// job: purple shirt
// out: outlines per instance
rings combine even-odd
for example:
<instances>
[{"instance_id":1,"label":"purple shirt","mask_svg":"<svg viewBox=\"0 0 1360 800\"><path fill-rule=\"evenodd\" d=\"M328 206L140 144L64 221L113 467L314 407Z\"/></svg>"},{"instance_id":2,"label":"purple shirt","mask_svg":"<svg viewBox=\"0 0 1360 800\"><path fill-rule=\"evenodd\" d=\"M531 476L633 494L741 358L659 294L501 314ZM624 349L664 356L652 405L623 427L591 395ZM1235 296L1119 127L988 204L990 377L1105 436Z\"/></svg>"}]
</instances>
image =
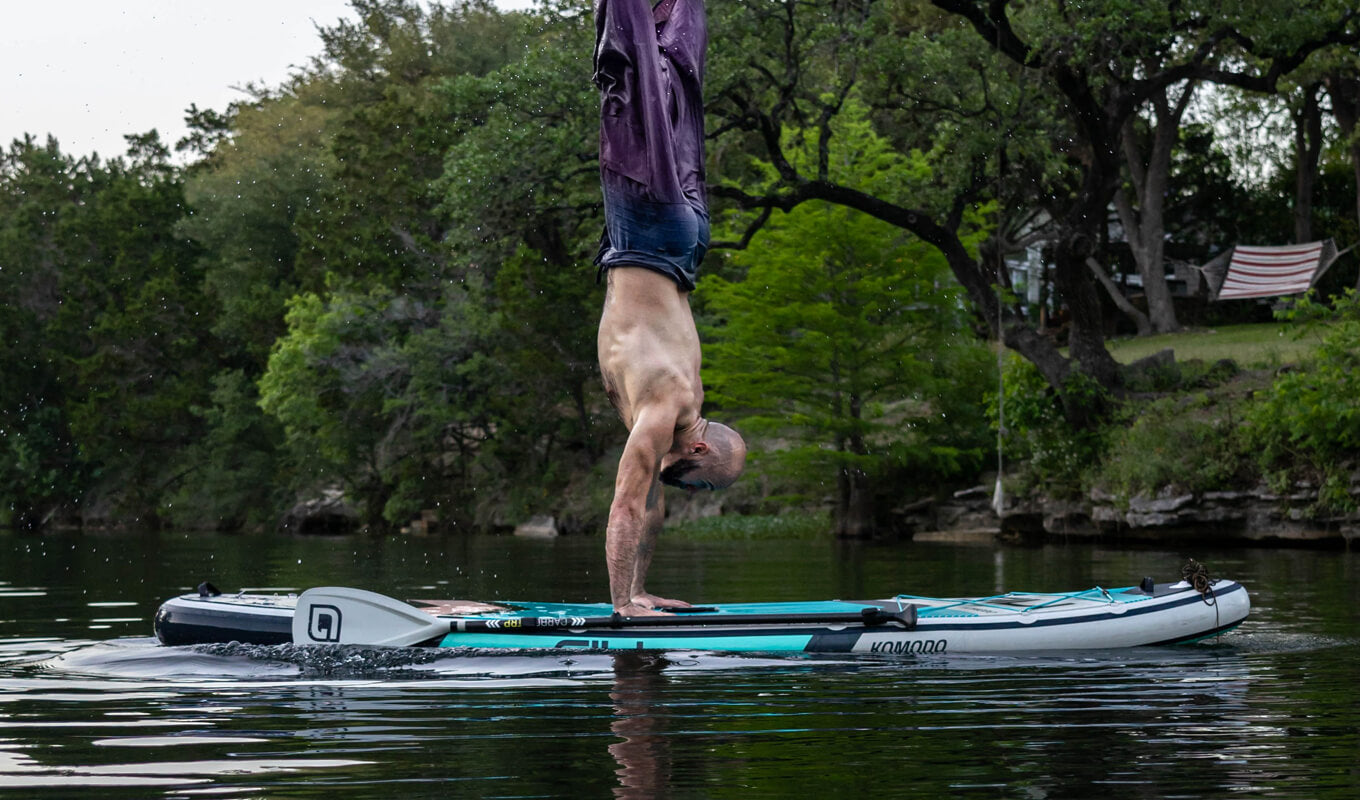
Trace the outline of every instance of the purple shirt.
<instances>
[{"instance_id":1,"label":"purple shirt","mask_svg":"<svg viewBox=\"0 0 1360 800\"><path fill-rule=\"evenodd\" d=\"M686 203L707 213L704 170L704 130L702 90L707 34L703 0L663 0L653 9L643 0L595 0L596 44L594 59L594 80L601 92L600 160L604 179L612 185L662 203Z\"/></svg>"}]
</instances>

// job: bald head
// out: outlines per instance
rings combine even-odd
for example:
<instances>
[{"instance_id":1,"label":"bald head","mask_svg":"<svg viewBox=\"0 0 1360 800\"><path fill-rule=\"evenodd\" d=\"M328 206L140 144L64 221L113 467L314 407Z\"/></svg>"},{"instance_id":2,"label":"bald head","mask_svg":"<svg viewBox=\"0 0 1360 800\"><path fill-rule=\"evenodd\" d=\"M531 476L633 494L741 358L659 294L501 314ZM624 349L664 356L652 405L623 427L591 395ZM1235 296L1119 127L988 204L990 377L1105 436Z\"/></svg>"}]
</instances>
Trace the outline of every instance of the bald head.
<instances>
[{"instance_id":1,"label":"bald head","mask_svg":"<svg viewBox=\"0 0 1360 800\"><path fill-rule=\"evenodd\" d=\"M723 489L734 483L744 470L747 449L744 440L735 430L723 424L709 421L706 425L702 438L692 443L686 454L662 469L659 477L662 483L679 488L694 489Z\"/></svg>"}]
</instances>

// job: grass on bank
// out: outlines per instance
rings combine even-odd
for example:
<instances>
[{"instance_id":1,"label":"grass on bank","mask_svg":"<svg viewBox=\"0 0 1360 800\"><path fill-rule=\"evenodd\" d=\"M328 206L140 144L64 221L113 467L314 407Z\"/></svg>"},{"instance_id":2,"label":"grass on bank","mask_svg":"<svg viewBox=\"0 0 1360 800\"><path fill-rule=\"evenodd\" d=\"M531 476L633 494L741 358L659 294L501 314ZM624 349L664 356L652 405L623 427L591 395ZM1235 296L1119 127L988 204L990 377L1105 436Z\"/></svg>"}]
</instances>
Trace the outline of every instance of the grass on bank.
<instances>
[{"instance_id":1,"label":"grass on bank","mask_svg":"<svg viewBox=\"0 0 1360 800\"><path fill-rule=\"evenodd\" d=\"M829 513L825 511L810 511L806 513L790 513L775 515L735 515L727 514L667 524L665 536L695 541L807 540L826 539L833 528Z\"/></svg>"},{"instance_id":2,"label":"grass on bank","mask_svg":"<svg viewBox=\"0 0 1360 800\"><path fill-rule=\"evenodd\" d=\"M1276 367L1298 361L1316 348L1319 342L1316 335L1300 339L1293 336L1294 327L1287 323L1273 322L1269 323L1226 325L1137 338L1120 339L1108 341L1108 348L1118 362L1128 364L1166 349L1172 349L1178 362L1198 359L1210 363L1229 358L1245 369Z\"/></svg>"}]
</instances>

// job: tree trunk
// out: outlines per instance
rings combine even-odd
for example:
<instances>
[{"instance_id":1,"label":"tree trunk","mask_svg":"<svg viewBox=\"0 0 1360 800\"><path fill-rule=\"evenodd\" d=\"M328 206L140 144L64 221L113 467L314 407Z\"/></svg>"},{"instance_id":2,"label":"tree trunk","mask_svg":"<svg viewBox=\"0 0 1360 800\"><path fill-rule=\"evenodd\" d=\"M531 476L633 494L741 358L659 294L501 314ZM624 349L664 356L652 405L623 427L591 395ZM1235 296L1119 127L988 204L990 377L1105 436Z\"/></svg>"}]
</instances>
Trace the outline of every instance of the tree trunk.
<instances>
[{"instance_id":1,"label":"tree trunk","mask_svg":"<svg viewBox=\"0 0 1360 800\"><path fill-rule=\"evenodd\" d=\"M1087 265L1106 290L1107 294L1119 309L1127 316L1134 321L1138 337L1147 336L1153 334L1153 326L1147 315L1131 304L1116 284L1107 274L1104 269L1095 258L1087 258Z\"/></svg>"},{"instance_id":2,"label":"tree trunk","mask_svg":"<svg viewBox=\"0 0 1360 800\"><path fill-rule=\"evenodd\" d=\"M1294 220L1294 243L1305 243L1313 240L1312 220L1314 195L1322 143L1322 117L1319 94L1322 84L1318 82L1305 87L1302 107L1292 114L1295 127L1294 137L1296 161Z\"/></svg>"},{"instance_id":3,"label":"tree trunk","mask_svg":"<svg viewBox=\"0 0 1360 800\"><path fill-rule=\"evenodd\" d=\"M1172 156L1179 137L1180 124L1196 87L1189 81L1173 106L1164 88L1151 98L1153 113L1150 148L1145 158L1139 148L1134 116L1122 125L1122 146L1126 168L1138 207L1122 188L1115 193L1115 205L1142 279L1152 329L1159 333L1174 332L1180 328L1169 286L1165 277L1165 206Z\"/></svg>"},{"instance_id":4,"label":"tree trunk","mask_svg":"<svg viewBox=\"0 0 1360 800\"><path fill-rule=\"evenodd\" d=\"M874 502L868 477L858 462L843 465L838 472L837 501L834 523L836 536L843 538L866 538L874 532ZM861 435L856 431L838 444L838 449L854 456L864 456L868 449ZM862 419L862 399L852 392L848 397L845 409L849 417L857 423Z\"/></svg>"},{"instance_id":5,"label":"tree trunk","mask_svg":"<svg viewBox=\"0 0 1360 800\"><path fill-rule=\"evenodd\" d=\"M581 439L585 452L586 464L592 464L602 456L600 444L594 433L592 425L593 417L586 403L585 388L584 383L578 380L573 382L571 389L571 394L580 430Z\"/></svg>"},{"instance_id":6,"label":"tree trunk","mask_svg":"<svg viewBox=\"0 0 1360 800\"><path fill-rule=\"evenodd\" d=\"M866 538L874 533L874 505L867 475L858 466L847 466L840 470L838 476L838 499L835 517L835 536L842 538Z\"/></svg>"},{"instance_id":7,"label":"tree trunk","mask_svg":"<svg viewBox=\"0 0 1360 800\"><path fill-rule=\"evenodd\" d=\"M1055 284L1071 314L1071 325L1068 344L1069 353L1078 370L1092 379L1108 392L1117 392L1123 386L1119 366L1106 348L1100 302L1085 260L1092 256L1091 237L1080 232L1068 232L1059 242L1055 250ZM1066 418L1076 429L1087 429L1097 424L1106 411L1104 399L1089 392L1072 389L1069 375L1060 392Z\"/></svg>"},{"instance_id":8,"label":"tree trunk","mask_svg":"<svg viewBox=\"0 0 1360 800\"><path fill-rule=\"evenodd\" d=\"M1335 71L1325 79L1325 84L1332 102L1333 113L1341 130L1342 137L1349 142L1349 152L1356 184L1356 221L1360 225L1360 130L1356 130L1360 122L1360 77L1348 76ZM1360 289L1360 279L1357 279L1357 289Z\"/></svg>"}]
</instances>

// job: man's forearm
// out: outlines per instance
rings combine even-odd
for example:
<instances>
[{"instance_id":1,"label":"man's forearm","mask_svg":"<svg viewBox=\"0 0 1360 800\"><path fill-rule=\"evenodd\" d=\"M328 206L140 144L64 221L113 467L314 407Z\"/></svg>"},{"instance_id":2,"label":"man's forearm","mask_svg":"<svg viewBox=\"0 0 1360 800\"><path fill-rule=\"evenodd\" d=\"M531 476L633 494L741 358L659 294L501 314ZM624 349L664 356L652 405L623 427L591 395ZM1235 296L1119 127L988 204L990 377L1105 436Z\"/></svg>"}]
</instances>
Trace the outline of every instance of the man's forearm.
<instances>
[{"instance_id":1,"label":"man's forearm","mask_svg":"<svg viewBox=\"0 0 1360 800\"><path fill-rule=\"evenodd\" d=\"M616 507L611 509L606 535L606 556L612 604L616 610L629 605L634 594L634 587L639 561L639 551L644 538L647 518L645 513L640 514Z\"/></svg>"},{"instance_id":2,"label":"man's forearm","mask_svg":"<svg viewBox=\"0 0 1360 800\"><path fill-rule=\"evenodd\" d=\"M648 530L654 525L658 526L664 513L662 487L658 479L661 456L672 443L675 414L658 412L654 407L638 413L621 457L606 532L606 557L609 574L611 599L617 611L630 606L630 613L636 612L641 604L650 612L651 604L634 602L641 592L656 530Z\"/></svg>"},{"instance_id":3,"label":"man's forearm","mask_svg":"<svg viewBox=\"0 0 1360 800\"><path fill-rule=\"evenodd\" d=\"M664 519L664 507L661 500L661 489L658 483L653 488L642 510L617 502L612 506L606 533L606 556L610 582L611 600L616 609L632 603L637 596L645 594L645 581L654 548Z\"/></svg>"},{"instance_id":4,"label":"man's forearm","mask_svg":"<svg viewBox=\"0 0 1360 800\"><path fill-rule=\"evenodd\" d=\"M646 594L645 583L657 540L663 524L664 509L659 501L649 505L645 514L641 533L636 550L636 555L630 599ZM661 491L658 486L657 493Z\"/></svg>"}]
</instances>

